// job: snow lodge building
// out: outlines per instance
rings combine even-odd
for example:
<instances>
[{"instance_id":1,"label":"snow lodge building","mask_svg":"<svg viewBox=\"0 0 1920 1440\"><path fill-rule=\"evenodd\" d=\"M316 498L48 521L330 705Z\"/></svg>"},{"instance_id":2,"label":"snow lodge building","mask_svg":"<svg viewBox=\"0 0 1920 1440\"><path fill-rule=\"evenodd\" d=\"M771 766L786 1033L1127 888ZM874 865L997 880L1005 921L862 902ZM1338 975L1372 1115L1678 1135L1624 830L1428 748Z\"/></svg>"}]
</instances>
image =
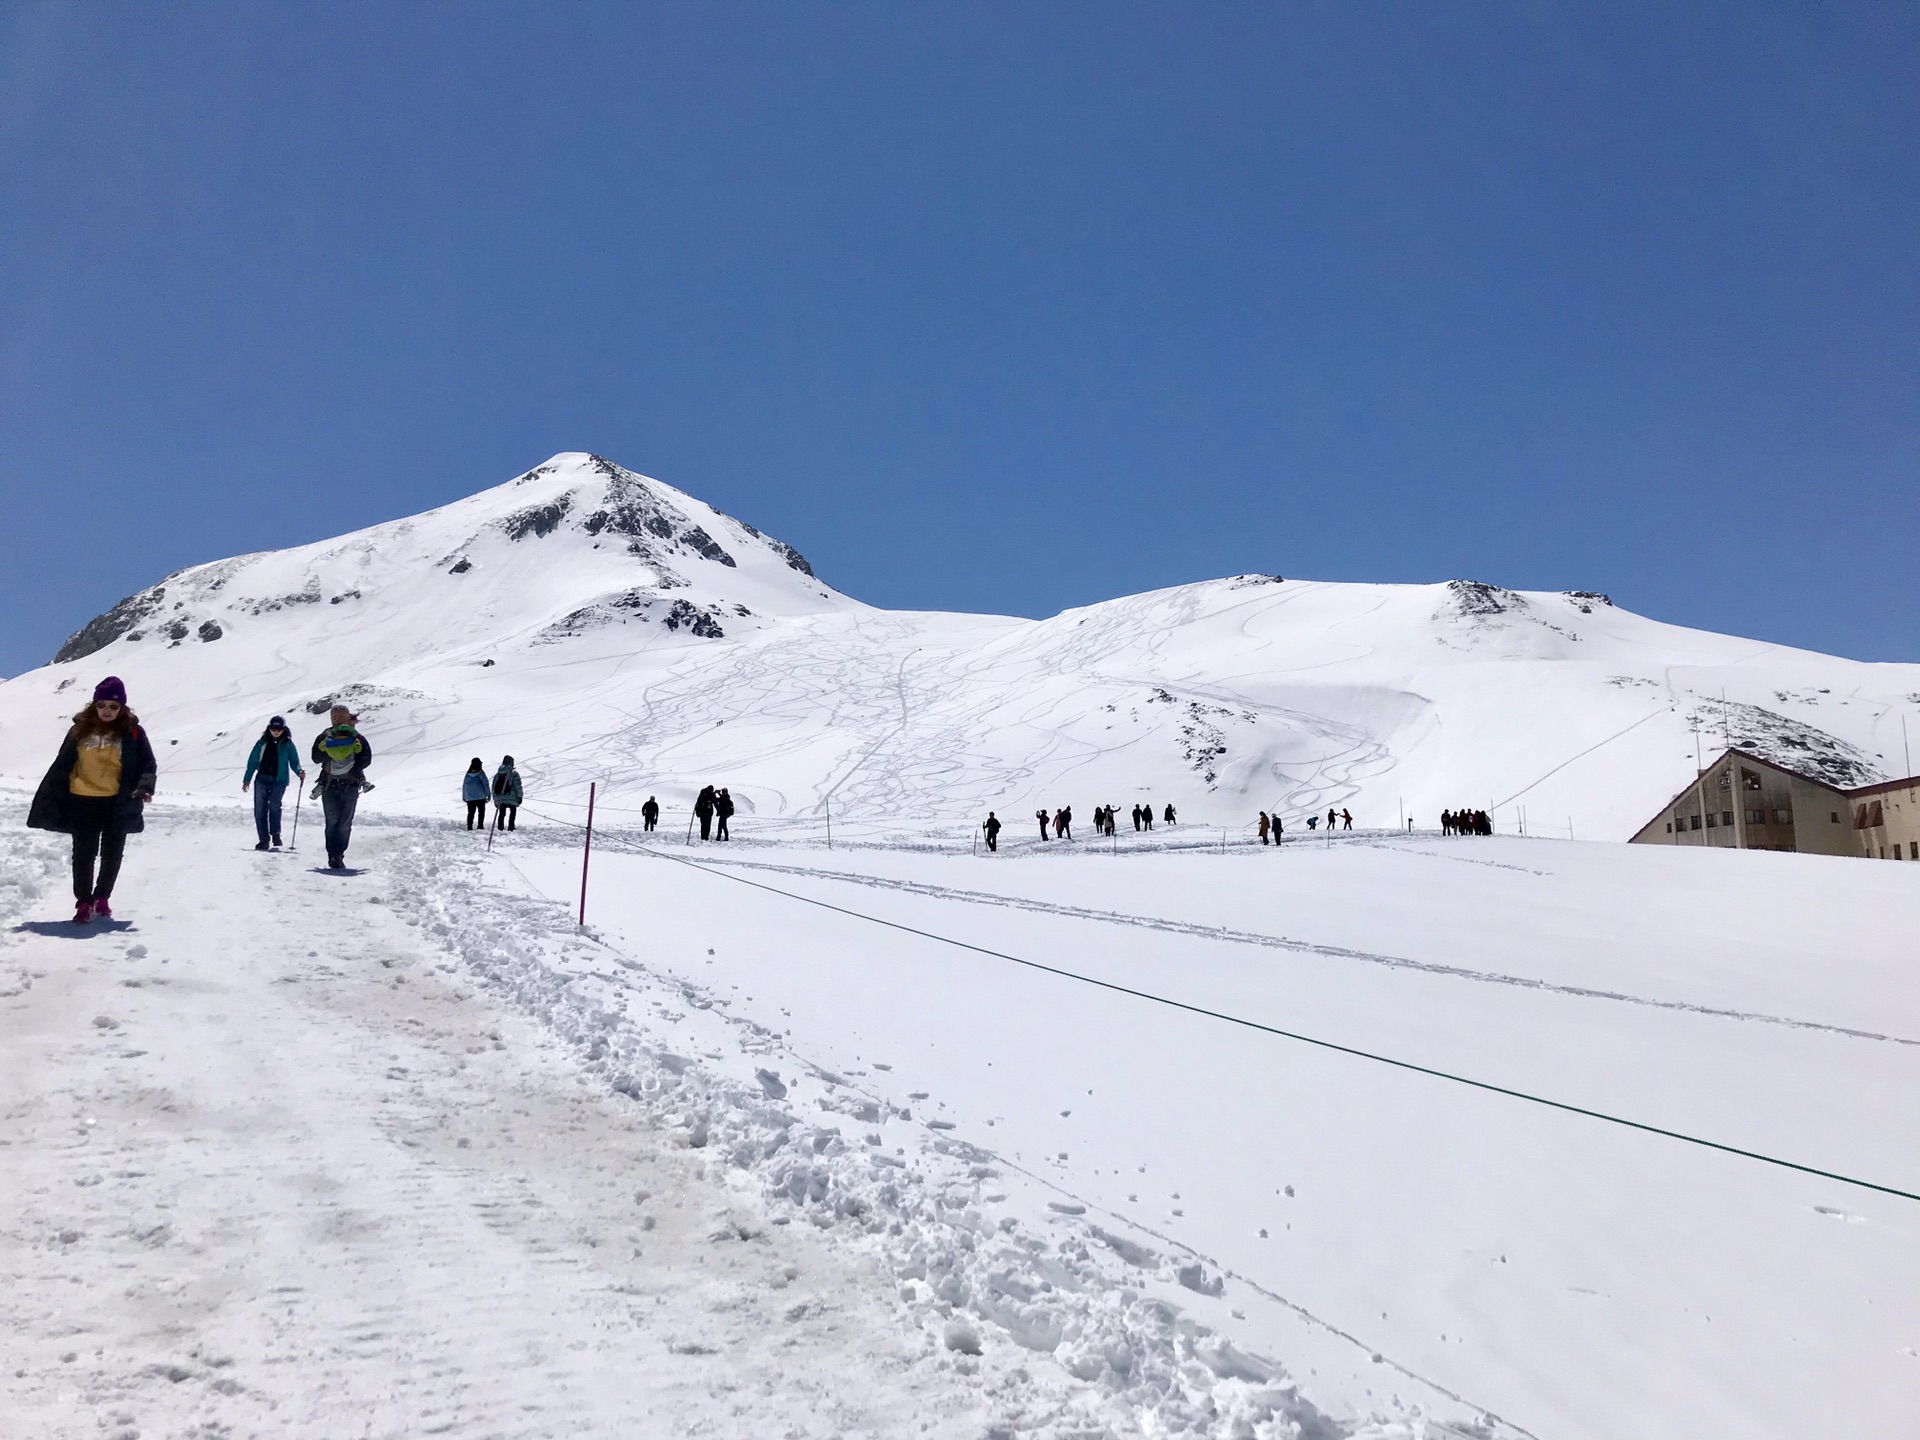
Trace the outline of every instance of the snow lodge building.
<instances>
[{"instance_id":1,"label":"snow lodge building","mask_svg":"<svg viewBox=\"0 0 1920 1440\"><path fill-rule=\"evenodd\" d=\"M1844 790L1735 748L1723 752L1631 839L1630 843L1706 846L1920 861L1920 776Z\"/></svg>"}]
</instances>

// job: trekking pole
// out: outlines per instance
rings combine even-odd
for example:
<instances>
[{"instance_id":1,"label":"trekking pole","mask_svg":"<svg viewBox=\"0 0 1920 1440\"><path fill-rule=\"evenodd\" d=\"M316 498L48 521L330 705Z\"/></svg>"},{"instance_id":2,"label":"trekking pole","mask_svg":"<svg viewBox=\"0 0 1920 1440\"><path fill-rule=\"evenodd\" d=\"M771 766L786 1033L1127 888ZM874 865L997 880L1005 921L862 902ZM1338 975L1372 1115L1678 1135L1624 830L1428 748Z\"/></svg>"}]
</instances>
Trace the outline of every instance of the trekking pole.
<instances>
[{"instance_id":1,"label":"trekking pole","mask_svg":"<svg viewBox=\"0 0 1920 1440\"><path fill-rule=\"evenodd\" d=\"M584 916L587 892L587 886L597 782L591 782L583 852L582 877L579 912L579 927L584 929Z\"/></svg>"},{"instance_id":2,"label":"trekking pole","mask_svg":"<svg viewBox=\"0 0 1920 1440\"><path fill-rule=\"evenodd\" d=\"M827 842L827 848L831 851L833 847L832 843L830 798L824 802L825 811Z\"/></svg>"},{"instance_id":3,"label":"trekking pole","mask_svg":"<svg viewBox=\"0 0 1920 1440\"><path fill-rule=\"evenodd\" d=\"M690 812L685 843L689 847L691 843L691 833L694 821L694 815Z\"/></svg>"},{"instance_id":4,"label":"trekking pole","mask_svg":"<svg viewBox=\"0 0 1920 1440\"><path fill-rule=\"evenodd\" d=\"M297 850L297 836L301 805L303 801L305 792L304 777L302 777L301 787L296 796L296 815L292 831L292 843L287 847L289 851Z\"/></svg>"},{"instance_id":5,"label":"trekking pole","mask_svg":"<svg viewBox=\"0 0 1920 1440\"><path fill-rule=\"evenodd\" d=\"M488 832L487 850L489 854L493 846L494 833L498 830L500 807L496 805L493 823Z\"/></svg>"}]
</instances>

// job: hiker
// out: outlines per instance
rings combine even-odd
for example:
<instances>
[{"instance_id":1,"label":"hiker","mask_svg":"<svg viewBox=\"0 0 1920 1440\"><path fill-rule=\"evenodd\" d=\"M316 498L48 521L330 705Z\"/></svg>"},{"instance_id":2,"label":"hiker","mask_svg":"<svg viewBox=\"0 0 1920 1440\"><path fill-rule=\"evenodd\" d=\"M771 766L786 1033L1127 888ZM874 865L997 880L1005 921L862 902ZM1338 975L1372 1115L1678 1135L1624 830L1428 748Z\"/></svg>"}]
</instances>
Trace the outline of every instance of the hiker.
<instances>
[{"instance_id":1,"label":"hiker","mask_svg":"<svg viewBox=\"0 0 1920 1440\"><path fill-rule=\"evenodd\" d=\"M654 796L650 795L641 808L644 832L652 832L656 827L660 812L660 808Z\"/></svg>"},{"instance_id":2,"label":"hiker","mask_svg":"<svg viewBox=\"0 0 1920 1440\"><path fill-rule=\"evenodd\" d=\"M1154 814L1151 802L1141 804L1141 813L1145 830L1151 832L1154 827Z\"/></svg>"},{"instance_id":3,"label":"hiker","mask_svg":"<svg viewBox=\"0 0 1920 1440\"><path fill-rule=\"evenodd\" d=\"M716 839L722 841L730 839L728 823L735 810L735 806L726 787L721 787L717 792L714 802L717 825Z\"/></svg>"},{"instance_id":4,"label":"hiker","mask_svg":"<svg viewBox=\"0 0 1920 1440\"><path fill-rule=\"evenodd\" d=\"M1306 824L1309 830L1316 830L1319 818L1316 814L1307 817Z\"/></svg>"},{"instance_id":5,"label":"hiker","mask_svg":"<svg viewBox=\"0 0 1920 1440\"><path fill-rule=\"evenodd\" d=\"M482 757L472 757L469 768L462 780L462 793L466 806L466 829L472 832L477 826L483 830L487 828L487 808L491 792Z\"/></svg>"},{"instance_id":6,"label":"hiker","mask_svg":"<svg viewBox=\"0 0 1920 1440\"><path fill-rule=\"evenodd\" d=\"M1048 815L1044 809L1036 811L1036 817L1039 823L1040 837L1043 841L1050 840Z\"/></svg>"},{"instance_id":7,"label":"hiker","mask_svg":"<svg viewBox=\"0 0 1920 1440\"><path fill-rule=\"evenodd\" d=\"M1281 844L1281 836L1283 832L1283 826L1279 811L1271 813L1271 828L1273 843L1277 846Z\"/></svg>"},{"instance_id":8,"label":"hiker","mask_svg":"<svg viewBox=\"0 0 1920 1440\"><path fill-rule=\"evenodd\" d=\"M323 802L328 870L344 869L354 816L362 789L369 788L364 773L373 756L370 745L357 730L354 717L345 705L332 705L329 716L331 724L314 739L309 757L320 772L311 793Z\"/></svg>"},{"instance_id":9,"label":"hiker","mask_svg":"<svg viewBox=\"0 0 1920 1440\"><path fill-rule=\"evenodd\" d=\"M991 852L997 852L997 837L1002 827L994 812L990 811L983 826L987 848Z\"/></svg>"},{"instance_id":10,"label":"hiker","mask_svg":"<svg viewBox=\"0 0 1920 1440\"><path fill-rule=\"evenodd\" d=\"M71 834L75 925L113 918L110 898L122 863L126 835L144 831L143 805L152 799L157 781L157 764L148 737L126 704L126 689L119 677L109 676L96 686L91 703L74 716L70 728L30 804L28 827Z\"/></svg>"},{"instance_id":11,"label":"hiker","mask_svg":"<svg viewBox=\"0 0 1920 1440\"><path fill-rule=\"evenodd\" d=\"M713 786L707 785L700 790L694 804L694 813L699 822L700 838L704 841L709 840L715 805L715 791Z\"/></svg>"},{"instance_id":12,"label":"hiker","mask_svg":"<svg viewBox=\"0 0 1920 1440\"><path fill-rule=\"evenodd\" d=\"M1072 817L1071 806L1063 808L1058 818L1058 823L1063 838L1071 841L1071 829Z\"/></svg>"},{"instance_id":13,"label":"hiker","mask_svg":"<svg viewBox=\"0 0 1920 1440\"><path fill-rule=\"evenodd\" d=\"M1176 816L1173 804L1168 804L1165 808L1163 816L1164 822L1170 826L1176 823Z\"/></svg>"},{"instance_id":14,"label":"hiker","mask_svg":"<svg viewBox=\"0 0 1920 1440\"><path fill-rule=\"evenodd\" d=\"M1132 808L1131 816L1134 828L1138 833L1143 827L1142 814L1140 805L1136 803Z\"/></svg>"},{"instance_id":15,"label":"hiker","mask_svg":"<svg viewBox=\"0 0 1920 1440\"><path fill-rule=\"evenodd\" d=\"M304 783L305 771L298 763L297 745L289 734L283 717L275 714L251 751L243 777L243 794L252 787L258 851L281 848L282 800L291 775L297 775Z\"/></svg>"},{"instance_id":16,"label":"hiker","mask_svg":"<svg viewBox=\"0 0 1920 1440\"><path fill-rule=\"evenodd\" d=\"M1349 811L1343 807L1340 813L1342 818L1343 824L1342 829L1351 831L1352 827L1352 817Z\"/></svg>"},{"instance_id":17,"label":"hiker","mask_svg":"<svg viewBox=\"0 0 1920 1440\"><path fill-rule=\"evenodd\" d=\"M517 829L517 810L523 801L523 786L512 756L505 755L494 776L490 787L495 809L494 829L512 832Z\"/></svg>"},{"instance_id":18,"label":"hiker","mask_svg":"<svg viewBox=\"0 0 1920 1440\"><path fill-rule=\"evenodd\" d=\"M1262 811L1258 815L1258 823L1257 828L1260 842L1264 847L1270 843L1269 839L1270 821L1266 812Z\"/></svg>"},{"instance_id":19,"label":"hiker","mask_svg":"<svg viewBox=\"0 0 1920 1440\"><path fill-rule=\"evenodd\" d=\"M1440 824L1443 835L1450 835L1453 831L1453 819L1451 810L1442 810L1440 817Z\"/></svg>"}]
</instances>

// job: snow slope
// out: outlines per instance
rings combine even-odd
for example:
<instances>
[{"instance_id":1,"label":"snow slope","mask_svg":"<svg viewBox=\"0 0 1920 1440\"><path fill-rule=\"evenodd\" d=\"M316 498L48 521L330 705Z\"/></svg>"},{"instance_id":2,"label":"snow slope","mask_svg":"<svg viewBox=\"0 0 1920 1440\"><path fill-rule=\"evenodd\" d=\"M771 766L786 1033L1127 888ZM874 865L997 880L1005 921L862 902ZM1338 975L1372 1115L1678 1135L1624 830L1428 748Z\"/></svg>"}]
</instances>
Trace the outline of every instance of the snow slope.
<instances>
[{"instance_id":1,"label":"snow slope","mask_svg":"<svg viewBox=\"0 0 1920 1440\"><path fill-rule=\"evenodd\" d=\"M769 833L823 832L826 817L918 830L1072 804L1084 823L1096 803L1173 802L1188 818L1244 827L1261 808L1293 818L1335 804L1376 826L1463 805L1493 809L1503 829L1624 839L1692 775L1695 753L1730 740L1852 784L1900 772L1902 714L1920 719L1920 665L1862 663L1660 624L1590 594L1519 593L1468 581L1422 586L1331 584L1250 575L1132 596L1042 619L880 611L832 591L790 548L670 487L591 456L568 454L462 502L326 542L193 567L137 594L77 632L58 662L0 684L9 773L24 779L101 673L121 673L160 747L167 794L209 797L229 791L268 713L317 730L328 699L347 697L375 745L386 807L448 809L469 755L515 754L532 793L579 795L595 780L622 806L654 793L680 814L701 782L729 784L748 825Z\"/></svg>"}]
</instances>

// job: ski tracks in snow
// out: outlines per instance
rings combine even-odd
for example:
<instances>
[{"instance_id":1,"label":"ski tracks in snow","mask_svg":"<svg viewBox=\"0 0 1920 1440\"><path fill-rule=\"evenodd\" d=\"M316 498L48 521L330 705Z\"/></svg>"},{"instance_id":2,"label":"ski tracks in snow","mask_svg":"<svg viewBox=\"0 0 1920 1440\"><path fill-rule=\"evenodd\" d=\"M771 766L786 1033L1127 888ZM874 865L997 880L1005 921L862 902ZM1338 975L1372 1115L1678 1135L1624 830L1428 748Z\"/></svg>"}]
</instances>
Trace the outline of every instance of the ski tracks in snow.
<instances>
[{"instance_id":1,"label":"ski tracks in snow","mask_svg":"<svg viewBox=\"0 0 1920 1440\"><path fill-rule=\"evenodd\" d=\"M1452 978L1471 982L1836 1035L1851 1038L1920 1048L1920 1040L1823 1022L1561 983L1528 976L1458 966L1159 917L1129 914L992 892L975 891L858 873L704 855L700 863L834 881L970 904L1011 908L1072 919L1143 929L1218 942L1252 946Z\"/></svg>"}]
</instances>

